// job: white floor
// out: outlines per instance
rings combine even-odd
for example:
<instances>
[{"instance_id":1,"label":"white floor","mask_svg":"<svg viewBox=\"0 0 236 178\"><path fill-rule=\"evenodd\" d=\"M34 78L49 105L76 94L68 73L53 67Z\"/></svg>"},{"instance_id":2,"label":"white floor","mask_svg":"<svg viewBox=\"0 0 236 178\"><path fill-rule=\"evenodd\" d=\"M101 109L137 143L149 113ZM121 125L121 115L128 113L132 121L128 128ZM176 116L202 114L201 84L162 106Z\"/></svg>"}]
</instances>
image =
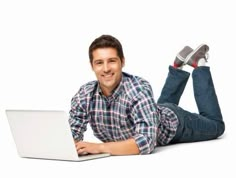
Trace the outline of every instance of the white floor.
<instances>
[{"instance_id":1,"label":"white floor","mask_svg":"<svg viewBox=\"0 0 236 178\"><path fill-rule=\"evenodd\" d=\"M230 177L235 178L235 140L233 136L234 134L231 126L229 125L223 137L219 139L211 141L185 144L180 144L157 148L155 153L150 155L136 156L115 156L81 162L76 162L58 161L20 158L17 153L15 146L7 121L5 117L5 113L1 110L0 115L0 143L1 147L0 158L1 169L0 173L0 177L15 177L17 174L17 177L31 178L44 177L78 177L82 176L91 177L119 177L121 176L128 177L186 177L196 178L203 177Z\"/></svg>"}]
</instances>

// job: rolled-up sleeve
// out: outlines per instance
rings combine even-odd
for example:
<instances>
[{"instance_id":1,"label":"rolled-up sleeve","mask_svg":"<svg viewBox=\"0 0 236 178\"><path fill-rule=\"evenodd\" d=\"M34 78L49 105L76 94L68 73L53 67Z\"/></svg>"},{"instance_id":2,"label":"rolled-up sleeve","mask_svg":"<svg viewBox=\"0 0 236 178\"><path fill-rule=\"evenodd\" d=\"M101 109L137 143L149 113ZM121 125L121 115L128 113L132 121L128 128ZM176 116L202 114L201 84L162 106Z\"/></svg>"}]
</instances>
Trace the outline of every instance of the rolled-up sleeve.
<instances>
[{"instance_id":1,"label":"rolled-up sleeve","mask_svg":"<svg viewBox=\"0 0 236 178\"><path fill-rule=\"evenodd\" d=\"M156 145L158 127L159 117L156 104L153 98L151 90L141 91L140 94L134 99L134 103L133 107L132 116L134 118L135 126L135 135L133 136L140 151L140 154L147 154L151 153L154 149Z\"/></svg>"},{"instance_id":2,"label":"rolled-up sleeve","mask_svg":"<svg viewBox=\"0 0 236 178\"><path fill-rule=\"evenodd\" d=\"M71 108L69 114L70 114L69 121L69 122L74 140L79 140L77 141L83 140L83 137L85 130L86 132L88 120L86 112L86 99L83 88L81 88L77 94L72 98L71 103Z\"/></svg>"}]
</instances>

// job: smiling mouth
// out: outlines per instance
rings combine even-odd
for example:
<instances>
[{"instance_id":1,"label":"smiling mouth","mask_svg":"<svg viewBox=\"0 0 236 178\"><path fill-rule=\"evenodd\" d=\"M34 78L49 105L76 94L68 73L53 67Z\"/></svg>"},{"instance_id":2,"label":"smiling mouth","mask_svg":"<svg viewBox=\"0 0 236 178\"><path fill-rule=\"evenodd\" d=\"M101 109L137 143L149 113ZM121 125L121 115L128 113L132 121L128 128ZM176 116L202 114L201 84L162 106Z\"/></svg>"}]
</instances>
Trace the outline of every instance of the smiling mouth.
<instances>
[{"instance_id":1,"label":"smiling mouth","mask_svg":"<svg viewBox=\"0 0 236 178\"><path fill-rule=\"evenodd\" d=\"M107 75L102 75L103 78L108 79L112 77L114 75L112 74L105 74Z\"/></svg>"}]
</instances>

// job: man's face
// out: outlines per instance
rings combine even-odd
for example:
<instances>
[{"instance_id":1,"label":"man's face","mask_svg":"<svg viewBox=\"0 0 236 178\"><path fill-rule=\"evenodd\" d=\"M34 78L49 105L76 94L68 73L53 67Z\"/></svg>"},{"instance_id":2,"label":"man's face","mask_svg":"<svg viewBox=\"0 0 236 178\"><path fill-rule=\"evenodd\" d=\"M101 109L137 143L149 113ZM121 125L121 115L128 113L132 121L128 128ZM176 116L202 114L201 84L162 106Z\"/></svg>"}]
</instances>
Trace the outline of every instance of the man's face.
<instances>
[{"instance_id":1,"label":"man's face","mask_svg":"<svg viewBox=\"0 0 236 178\"><path fill-rule=\"evenodd\" d=\"M113 48L98 48L92 52L93 56L93 60L91 65L94 72L100 85L102 91L105 96L109 96L111 93L117 86L121 80L122 76L122 69L124 65L124 59L120 59L117 54L117 50Z\"/></svg>"}]
</instances>

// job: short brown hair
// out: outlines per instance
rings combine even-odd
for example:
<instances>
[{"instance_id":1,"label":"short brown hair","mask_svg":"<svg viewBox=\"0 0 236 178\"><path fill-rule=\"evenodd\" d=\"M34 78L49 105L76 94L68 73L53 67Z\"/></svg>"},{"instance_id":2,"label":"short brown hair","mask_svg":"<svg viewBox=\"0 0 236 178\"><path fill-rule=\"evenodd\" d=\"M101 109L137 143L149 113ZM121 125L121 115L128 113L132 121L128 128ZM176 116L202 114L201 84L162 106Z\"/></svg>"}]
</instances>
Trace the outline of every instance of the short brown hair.
<instances>
[{"instance_id":1,"label":"short brown hair","mask_svg":"<svg viewBox=\"0 0 236 178\"><path fill-rule=\"evenodd\" d=\"M91 44L89 48L89 53L90 63L92 63L93 59L93 57L92 52L97 49L100 48L109 48L109 47L113 48L117 50L117 54L121 60L125 57L124 56L122 46L118 39L117 39L114 37L110 35L101 35L101 36L95 39Z\"/></svg>"}]
</instances>

